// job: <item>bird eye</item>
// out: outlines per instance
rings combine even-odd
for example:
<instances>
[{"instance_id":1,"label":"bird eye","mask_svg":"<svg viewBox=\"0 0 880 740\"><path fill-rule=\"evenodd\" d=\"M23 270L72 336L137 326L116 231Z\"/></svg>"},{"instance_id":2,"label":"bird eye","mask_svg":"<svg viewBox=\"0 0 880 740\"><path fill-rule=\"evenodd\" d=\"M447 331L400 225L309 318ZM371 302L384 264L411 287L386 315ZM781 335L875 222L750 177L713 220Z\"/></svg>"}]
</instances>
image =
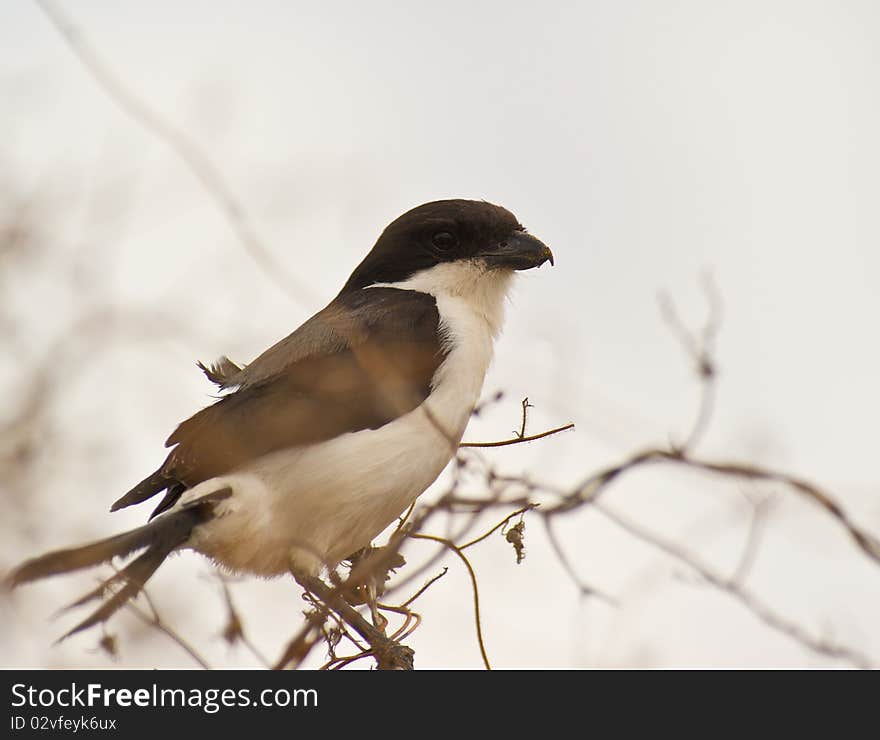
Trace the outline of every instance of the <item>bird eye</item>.
<instances>
[{"instance_id":1,"label":"bird eye","mask_svg":"<svg viewBox=\"0 0 880 740\"><path fill-rule=\"evenodd\" d=\"M448 251L452 249L457 245L458 241L454 234L447 232L439 232L432 237L432 242L435 248L441 251Z\"/></svg>"}]
</instances>

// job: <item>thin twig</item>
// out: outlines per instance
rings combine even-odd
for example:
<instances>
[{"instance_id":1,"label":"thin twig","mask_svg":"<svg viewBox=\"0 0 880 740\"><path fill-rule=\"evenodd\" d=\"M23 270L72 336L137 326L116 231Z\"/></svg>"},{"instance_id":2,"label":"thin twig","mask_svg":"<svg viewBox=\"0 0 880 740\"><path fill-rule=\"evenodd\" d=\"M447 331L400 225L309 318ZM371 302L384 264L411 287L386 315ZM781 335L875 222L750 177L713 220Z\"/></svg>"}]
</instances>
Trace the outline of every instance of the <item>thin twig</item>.
<instances>
[{"instance_id":1,"label":"thin twig","mask_svg":"<svg viewBox=\"0 0 880 740\"><path fill-rule=\"evenodd\" d=\"M439 543L456 554L462 560L468 571L472 585L476 633L480 651L485 666L487 670L491 670L491 666L486 651L483 638L480 612L478 584L474 570L468 559L461 550L451 540L433 535L423 534L410 534L410 537L417 539L431 540Z\"/></svg>"},{"instance_id":2,"label":"thin twig","mask_svg":"<svg viewBox=\"0 0 880 740\"><path fill-rule=\"evenodd\" d=\"M537 508L540 504L534 503L523 507L513 512L486 532L474 539L464 544L459 546L459 550L464 550L486 539L499 529L505 526L513 518L526 512Z\"/></svg>"},{"instance_id":3,"label":"thin twig","mask_svg":"<svg viewBox=\"0 0 880 740\"><path fill-rule=\"evenodd\" d=\"M576 426L572 422L563 426L543 432L539 434L523 437L516 437L506 440L491 442L463 442L458 446L469 448L487 448L500 447L524 443L534 441L572 429Z\"/></svg>"},{"instance_id":4,"label":"thin twig","mask_svg":"<svg viewBox=\"0 0 880 740\"><path fill-rule=\"evenodd\" d=\"M700 381L701 393L696 416L690 431L684 441L676 447L683 451L690 451L704 435L707 429L714 410L716 386L714 374L706 376L702 376Z\"/></svg>"},{"instance_id":5,"label":"thin twig","mask_svg":"<svg viewBox=\"0 0 880 740\"><path fill-rule=\"evenodd\" d=\"M701 393L696 416L691 428L684 442L674 445L681 452L690 451L704 435L712 415L714 405L717 370L714 358L714 344L721 326L721 299L710 273L704 273L702 282L709 309L707 318L700 332L693 332L687 328L678 315L674 303L668 294L662 292L658 298L661 315L682 346L685 352L694 363L701 389Z\"/></svg>"},{"instance_id":6,"label":"thin twig","mask_svg":"<svg viewBox=\"0 0 880 740\"><path fill-rule=\"evenodd\" d=\"M434 576L428 581L412 596L400 605L402 608L406 608L416 600L436 582L442 578L447 574L449 568L445 567L440 573Z\"/></svg>"},{"instance_id":7,"label":"thin twig","mask_svg":"<svg viewBox=\"0 0 880 740\"><path fill-rule=\"evenodd\" d=\"M522 413L521 426L519 432L514 432L515 436L521 439L525 437L527 422L528 408L532 408L532 406L529 402L527 396L521 401L522 409Z\"/></svg>"}]
</instances>

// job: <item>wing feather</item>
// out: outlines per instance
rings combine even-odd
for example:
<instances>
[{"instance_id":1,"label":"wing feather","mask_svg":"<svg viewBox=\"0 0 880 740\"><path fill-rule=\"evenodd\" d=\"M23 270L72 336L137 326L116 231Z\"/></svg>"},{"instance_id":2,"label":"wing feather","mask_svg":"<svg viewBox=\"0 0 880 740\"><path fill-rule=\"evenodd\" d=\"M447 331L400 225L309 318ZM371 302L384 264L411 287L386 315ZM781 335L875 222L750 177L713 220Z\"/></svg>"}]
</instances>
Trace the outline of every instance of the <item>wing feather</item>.
<instances>
[{"instance_id":1,"label":"wing feather","mask_svg":"<svg viewBox=\"0 0 880 740\"><path fill-rule=\"evenodd\" d=\"M433 375L446 355L438 332L439 316L434 298L424 293L390 288L371 288L344 295L230 378L238 388L180 424L165 444L173 447L159 473L170 482L190 487L213 476L222 475L268 452L317 443L347 432L380 427L416 407L430 394Z\"/></svg>"}]
</instances>

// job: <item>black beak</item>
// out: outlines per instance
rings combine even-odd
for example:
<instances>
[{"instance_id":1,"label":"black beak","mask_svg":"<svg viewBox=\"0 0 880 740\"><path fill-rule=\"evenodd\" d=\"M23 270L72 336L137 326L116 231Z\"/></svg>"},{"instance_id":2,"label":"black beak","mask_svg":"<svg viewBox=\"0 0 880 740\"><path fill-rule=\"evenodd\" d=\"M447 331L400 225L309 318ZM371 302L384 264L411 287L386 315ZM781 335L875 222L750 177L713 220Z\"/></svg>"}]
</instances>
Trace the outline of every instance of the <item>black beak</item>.
<instances>
[{"instance_id":1,"label":"black beak","mask_svg":"<svg viewBox=\"0 0 880 740\"><path fill-rule=\"evenodd\" d=\"M539 266L548 261L553 265L554 261L552 252L545 244L535 237L524 232L515 232L506 239L491 247L480 255L490 267L504 267L519 270L531 269Z\"/></svg>"}]
</instances>

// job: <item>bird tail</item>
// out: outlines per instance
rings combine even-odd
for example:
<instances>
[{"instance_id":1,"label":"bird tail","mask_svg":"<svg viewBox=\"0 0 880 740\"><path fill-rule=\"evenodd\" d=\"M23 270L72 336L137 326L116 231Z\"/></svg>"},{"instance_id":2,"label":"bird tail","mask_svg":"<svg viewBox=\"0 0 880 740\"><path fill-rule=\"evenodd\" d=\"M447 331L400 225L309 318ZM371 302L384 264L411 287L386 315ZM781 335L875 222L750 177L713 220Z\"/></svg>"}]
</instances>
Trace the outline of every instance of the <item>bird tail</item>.
<instances>
[{"instance_id":1,"label":"bird tail","mask_svg":"<svg viewBox=\"0 0 880 740\"><path fill-rule=\"evenodd\" d=\"M194 528L214 517L215 504L231 495L231 489L227 487L194 500L178 510L165 514L136 529L86 545L52 552L26 561L13 570L5 579L5 586L12 588L36 580L110 562L115 557L124 557L139 551L144 551L123 568L67 608L78 607L91 601L104 598L102 605L89 616L60 638L61 640L108 619L130 599L137 595L169 554L187 541Z\"/></svg>"}]
</instances>

